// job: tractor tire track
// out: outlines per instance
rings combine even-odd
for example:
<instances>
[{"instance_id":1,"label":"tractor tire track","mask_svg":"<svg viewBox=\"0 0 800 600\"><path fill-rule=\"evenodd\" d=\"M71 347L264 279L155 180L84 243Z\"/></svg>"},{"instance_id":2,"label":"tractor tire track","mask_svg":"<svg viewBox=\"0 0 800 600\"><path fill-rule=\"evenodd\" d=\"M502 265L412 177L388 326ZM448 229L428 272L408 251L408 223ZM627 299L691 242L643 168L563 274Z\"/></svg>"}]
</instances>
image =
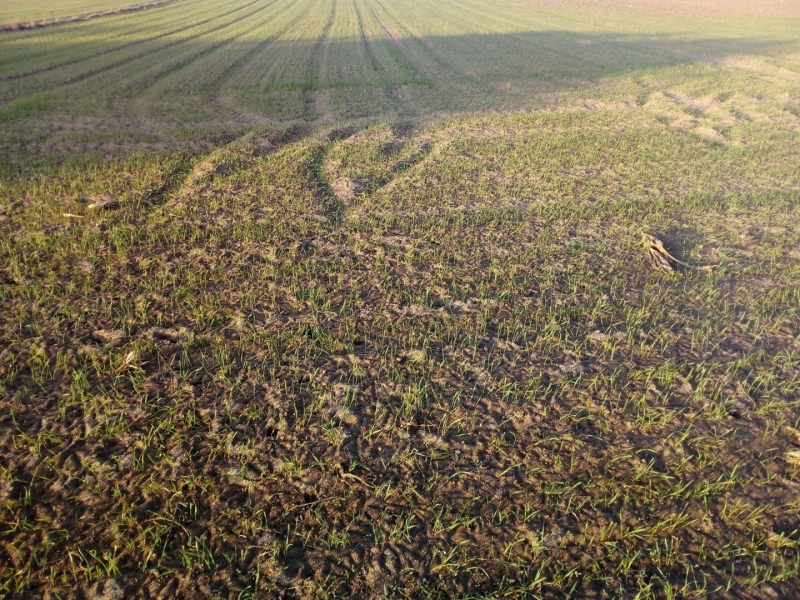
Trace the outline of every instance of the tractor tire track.
<instances>
[{"instance_id":1,"label":"tractor tire track","mask_svg":"<svg viewBox=\"0 0 800 600\"><path fill-rule=\"evenodd\" d=\"M119 51L158 40L176 34L202 26L248 8L264 0L253 0L248 3L224 13L210 17L204 20L147 38L123 44L85 56L69 60L24 72L0 77L0 82L20 79L52 71L95 59ZM205 34L212 33L231 25L234 21L209 30ZM187 40L181 40L158 49L166 49ZM135 60L153 52L149 50L147 53L129 59Z\"/></svg>"},{"instance_id":2,"label":"tractor tire track","mask_svg":"<svg viewBox=\"0 0 800 600\"><path fill-rule=\"evenodd\" d=\"M462 70L457 72L454 67L454 63L443 56L426 40L425 36L421 36L416 32L410 29L407 23L404 23L395 19L396 23L405 33L410 38L417 42L422 48L431 61L446 73L459 73L462 78L476 85L480 84L478 78L473 75ZM425 75L425 79L428 85L432 87L438 87L436 84L436 79L441 79L441 75L429 76ZM391 14L380 0L374 0L375 4L387 15ZM385 32L391 31L377 15L373 10L373 14L380 25ZM399 41L399 36L391 34L390 39ZM422 69L414 67L414 70L424 73Z\"/></svg>"},{"instance_id":3,"label":"tractor tire track","mask_svg":"<svg viewBox=\"0 0 800 600\"><path fill-rule=\"evenodd\" d=\"M234 43L243 35L248 32L252 31L263 24L260 23L254 26L251 26L248 30L233 37L229 37L198 52L183 60L163 66L159 73L152 75L145 85L133 85L123 88L124 91L131 91L144 92L163 79L172 75L178 71L185 68L206 56L224 47ZM258 10L253 12L249 16L266 10L281 0L273 0ZM279 14L291 8L292 4L287 4L276 14ZM241 19L234 22L233 24L238 23ZM301 14L298 18L304 16Z\"/></svg>"},{"instance_id":4,"label":"tractor tire track","mask_svg":"<svg viewBox=\"0 0 800 600\"><path fill-rule=\"evenodd\" d=\"M213 88L220 88L232 79L234 75L244 67L256 56L273 43L282 35L291 29L307 15L304 11L300 11L299 14L280 30L272 34L254 47L235 61L220 75L209 83Z\"/></svg>"},{"instance_id":5,"label":"tractor tire track","mask_svg":"<svg viewBox=\"0 0 800 600\"><path fill-rule=\"evenodd\" d=\"M331 5L330 10L322 31L315 41L310 53L306 66L306 80L303 86L304 94L304 111L306 119L310 119L315 111L314 107L316 100L315 96L317 84L319 83L322 64L322 52L335 19L337 4L337 0L331 0Z\"/></svg>"},{"instance_id":6,"label":"tractor tire track","mask_svg":"<svg viewBox=\"0 0 800 600\"><path fill-rule=\"evenodd\" d=\"M204 9L199 16L205 16L212 12L212 16L199 21L194 21L191 25L186 25L144 38L118 44L108 48L59 62L2 77L0 81L11 79L18 79L54 70L64 66L68 66L81 63L120 50L136 46L207 24L211 22L247 8L262 0L251 0L250 2L223 13L213 14L213 9ZM126 38L130 38L140 34L149 34L153 28L152 24L139 24L138 28L126 32ZM179 24L187 22L186 15L179 14L162 24L165 28L172 27L176 20ZM35 59L52 55L52 50L46 49L45 50L25 55L26 60ZM0 57L0 65L13 64L21 58L13 56L9 58ZM236 4L235 0L229 0L223 7ZM110 36L101 41L107 41Z\"/></svg>"},{"instance_id":7,"label":"tractor tire track","mask_svg":"<svg viewBox=\"0 0 800 600\"><path fill-rule=\"evenodd\" d=\"M325 176L323 165L330 146L328 143L320 143L314 148L310 162L306 165L309 177L315 188L315 197L319 204L322 214L330 221L334 223L340 223L346 207L340 200ZM332 0L330 10L322 30L311 49L306 65L306 80L302 87L304 94L304 121L309 122L314 122L316 88L321 78L322 54L336 16L337 0Z\"/></svg>"},{"instance_id":8,"label":"tractor tire track","mask_svg":"<svg viewBox=\"0 0 800 600\"><path fill-rule=\"evenodd\" d=\"M354 7L356 15L361 43L365 53L373 69L380 79L384 79L381 74L384 69L382 67L368 41L367 36L363 22L361 11L357 4L357 0L354 0Z\"/></svg>"},{"instance_id":9,"label":"tractor tire track","mask_svg":"<svg viewBox=\"0 0 800 600\"><path fill-rule=\"evenodd\" d=\"M234 76L253 60L257 56L287 32L292 30L307 14L305 10L301 10L298 15L282 28L257 45L238 59L208 85L214 90L219 90L232 80ZM223 108L228 110L241 121L253 126L262 126L275 123L272 119L243 107L237 105L229 98L224 97L221 93L217 93L212 96L212 101ZM268 77L281 62L279 57L268 70Z\"/></svg>"},{"instance_id":10,"label":"tractor tire track","mask_svg":"<svg viewBox=\"0 0 800 600\"><path fill-rule=\"evenodd\" d=\"M278 70L286 64L287 59L294 55L298 47L302 47L305 34L314 30L313 22L309 22L299 29L293 37L286 42L286 48L281 52L264 73L260 79L265 85ZM307 6L312 6L316 0L310 0Z\"/></svg>"},{"instance_id":11,"label":"tractor tire track","mask_svg":"<svg viewBox=\"0 0 800 600\"><path fill-rule=\"evenodd\" d=\"M384 97L390 102L393 109L397 112L398 116L402 118L407 112L400 100L399 94L393 92L390 79L386 74L387 70L380 62L366 32L363 22L361 11L358 6L358 0L354 0L354 4L362 45L371 65L377 76L382 88ZM372 7L367 5L368 8L371 12L374 22L380 26L387 38L391 40L391 37L386 33L387 29L376 16ZM401 65L396 61L406 76L408 76L406 65Z\"/></svg>"},{"instance_id":12,"label":"tractor tire track","mask_svg":"<svg viewBox=\"0 0 800 600\"><path fill-rule=\"evenodd\" d=\"M407 50L401 38L384 23L378 16L375 10L374 6L368 5L371 16L381 29L386 37L393 45L399 49L399 55L402 59L403 67L409 79L415 79L410 73L416 73L420 74L428 84L432 83L426 74L412 63L414 62L406 55Z\"/></svg>"},{"instance_id":13,"label":"tractor tire track","mask_svg":"<svg viewBox=\"0 0 800 600\"><path fill-rule=\"evenodd\" d=\"M390 53L394 59L396 64L403 70L405 76L409 83L425 85L429 87L434 87L433 80L410 59L407 55L408 50L400 37L385 24L378 16L373 5L366 5L374 22L380 27L388 41L397 49L396 53Z\"/></svg>"},{"instance_id":14,"label":"tractor tire track","mask_svg":"<svg viewBox=\"0 0 800 600\"><path fill-rule=\"evenodd\" d=\"M195 42L195 39L182 39L147 51L132 57L126 57L113 63L83 73L60 84L61 87L77 84L97 75L108 72L121 66L126 65L146 57L183 44ZM170 72L184 67L202 57L233 41L228 39L212 45L193 55L190 59L171 66ZM214 28L203 33L204 36L224 29L265 10L280 0L273 0L265 5L235 20Z\"/></svg>"}]
</instances>

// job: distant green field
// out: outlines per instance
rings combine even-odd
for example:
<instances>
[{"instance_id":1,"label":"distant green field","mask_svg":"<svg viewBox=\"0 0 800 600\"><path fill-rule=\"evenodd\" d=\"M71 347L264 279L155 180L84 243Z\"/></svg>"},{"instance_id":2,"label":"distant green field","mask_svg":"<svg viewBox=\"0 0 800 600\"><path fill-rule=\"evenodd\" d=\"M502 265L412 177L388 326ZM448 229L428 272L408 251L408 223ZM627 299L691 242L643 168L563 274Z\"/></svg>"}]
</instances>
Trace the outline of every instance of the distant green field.
<instances>
[{"instance_id":1,"label":"distant green field","mask_svg":"<svg viewBox=\"0 0 800 600\"><path fill-rule=\"evenodd\" d=\"M160 7L73 24L0 34L0 594L12 597L359 598L800 598L800 9L787 0L768 17L758 1L590 0L178 0ZM641 242L642 231L656 236L690 268L656 272Z\"/></svg>"},{"instance_id":2,"label":"distant green field","mask_svg":"<svg viewBox=\"0 0 800 600\"><path fill-rule=\"evenodd\" d=\"M133 0L4 0L0 5L0 25L15 23L23 23L37 21L43 21L94 13L126 6L146 3Z\"/></svg>"}]
</instances>

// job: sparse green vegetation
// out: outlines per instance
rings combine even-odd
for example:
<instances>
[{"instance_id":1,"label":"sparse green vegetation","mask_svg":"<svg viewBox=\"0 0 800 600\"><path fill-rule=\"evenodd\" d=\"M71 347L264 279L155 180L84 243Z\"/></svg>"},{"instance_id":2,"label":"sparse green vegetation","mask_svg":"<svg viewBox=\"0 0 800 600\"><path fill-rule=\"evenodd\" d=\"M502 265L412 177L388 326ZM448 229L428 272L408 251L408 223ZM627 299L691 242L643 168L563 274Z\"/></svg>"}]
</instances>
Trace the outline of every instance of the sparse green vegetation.
<instances>
[{"instance_id":1,"label":"sparse green vegetation","mask_svg":"<svg viewBox=\"0 0 800 600\"><path fill-rule=\"evenodd\" d=\"M86 595L245 598L266 597L597 598L792 597L800 591L798 476L800 435L800 70L800 18L733 14L720 21L675 2L625 11L592 4L331 0L177 0L158 8L41 30L0 33L0 571L0 593L15 597ZM678 257L714 270L653 273L639 242L642 229L659 237Z\"/></svg>"},{"instance_id":2,"label":"sparse green vegetation","mask_svg":"<svg viewBox=\"0 0 800 600\"><path fill-rule=\"evenodd\" d=\"M147 4L148 0L92 0L5 0L0 7L0 28L16 24L51 23L61 20L116 10L127 7Z\"/></svg>"}]
</instances>

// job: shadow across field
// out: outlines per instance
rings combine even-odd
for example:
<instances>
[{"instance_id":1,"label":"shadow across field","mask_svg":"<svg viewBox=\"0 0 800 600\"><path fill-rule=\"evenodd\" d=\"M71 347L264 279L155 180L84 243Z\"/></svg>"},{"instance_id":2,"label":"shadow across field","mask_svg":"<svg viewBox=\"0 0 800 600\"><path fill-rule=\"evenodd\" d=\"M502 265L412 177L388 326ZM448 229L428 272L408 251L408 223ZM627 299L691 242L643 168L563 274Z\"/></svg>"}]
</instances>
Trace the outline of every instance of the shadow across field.
<instances>
[{"instance_id":1,"label":"shadow across field","mask_svg":"<svg viewBox=\"0 0 800 600\"><path fill-rule=\"evenodd\" d=\"M36 32L22 32L4 43L19 58L0 61L0 121L5 125L1 153L36 152L48 154L104 147L114 155L114 143L122 150L171 147L193 141L212 141L255 126L280 126L300 122L314 126L386 118L407 123L427 116L534 108L551 104L566 95L579 90L588 105L644 104L663 82L697 80L701 88L738 84L717 65L735 56L774 56L797 47L797 40L712 37L697 40L685 35L635 35L613 32L591 33L546 30L436 37L418 37L386 34L384 38L330 39L325 30L316 38L286 42L273 39L279 32L261 40L179 39L160 32L151 39L85 44L72 43L68 34L42 56ZM617 78L613 93L596 94L590 90L608 78Z\"/></svg>"},{"instance_id":2,"label":"shadow across field","mask_svg":"<svg viewBox=\"0 0 800 600\"><path fill-rule=\"evenodd\" d=\"M368 44L357 39L324 39L326 60L319 60L319 39L272 43L231 41L219 45L219 40L167 39L162 30L152 41L137 39L122 43L110 42L75 43L54 41L44 56L36 55L36 68L24 57L42 49L35 32L5 43L19 57L0 60L0 98L6 102L67 85L77 86L90 80L93 93L146 97L149 90L157 83L182 83L180 87L163 86L183 96L218 94L221 84L228 92L273 91L310 88L315 91L360 90L377 86L425 86L445 91L449 84L536 84L549 90L569 88L636 71L702 63L737 55L761 55L797 47L798 40L724 38L686 39L682 36L636 35L614 32L592 33L544 30L497 34L371 39ZM257 86L252 85L288 56L315 57L314 64L300 65L291 72L280 72ZM144 71L126 86L109 74L129 74ZM351 58L351 65L326 64L334 57ZM315 68L320 72L313 82L307 81L308 70ZM164 52L164 60L154 66L151 59ZM187 82L181 76L190 73L197 75ZM468 105L469 97L460 97L455 100ZM11 80L22 80L24 84L10 85ZM41 75L59 70L45 79Z\"/></svg>"}]
</instances>

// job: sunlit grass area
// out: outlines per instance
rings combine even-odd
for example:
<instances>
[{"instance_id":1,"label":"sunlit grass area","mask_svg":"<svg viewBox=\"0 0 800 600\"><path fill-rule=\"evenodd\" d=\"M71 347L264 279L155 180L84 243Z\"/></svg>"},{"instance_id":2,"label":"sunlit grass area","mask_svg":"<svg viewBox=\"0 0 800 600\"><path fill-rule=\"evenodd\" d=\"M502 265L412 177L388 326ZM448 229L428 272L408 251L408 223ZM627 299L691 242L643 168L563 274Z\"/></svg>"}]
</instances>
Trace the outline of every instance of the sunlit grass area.
<instances>
[{"instance_id":1,"label":"sunlit grass area","mask_svg":"<svg viewBox=\"0 0 800 600\"><path fill-rule=\"evenodd\" d=\"M148 3L147 0L138 1L132 0L4 0L0 8L0 28L16 24L51 23L60 20L93 14Z\"/></svg>"}]
</instances>

